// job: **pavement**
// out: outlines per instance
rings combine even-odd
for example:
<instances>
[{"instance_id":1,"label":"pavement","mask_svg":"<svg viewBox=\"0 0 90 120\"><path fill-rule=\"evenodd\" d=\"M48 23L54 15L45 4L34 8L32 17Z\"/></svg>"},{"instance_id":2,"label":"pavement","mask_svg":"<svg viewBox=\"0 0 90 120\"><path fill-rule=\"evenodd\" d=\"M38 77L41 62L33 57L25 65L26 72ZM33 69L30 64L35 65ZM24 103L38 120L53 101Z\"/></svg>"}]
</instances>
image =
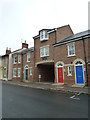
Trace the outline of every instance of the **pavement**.
<instances>
[{"instance_id":1,"label":"pavement","mask_svg":"<svg viewBox=\"0 0 90 120\"><path fill-rule=\"evenodd\" d=\"M17 85L25 87L35 88L37 89L50 90L59 91L68 92L75 93L78 94L76 93L90 94L89 89L88 87L84 86L75 86L77 85L70 86L58 84L53 83L39 82L28 82L14 81L8 80L10 81L2 81L3 83Z\"/></svg>"}]
</instances>

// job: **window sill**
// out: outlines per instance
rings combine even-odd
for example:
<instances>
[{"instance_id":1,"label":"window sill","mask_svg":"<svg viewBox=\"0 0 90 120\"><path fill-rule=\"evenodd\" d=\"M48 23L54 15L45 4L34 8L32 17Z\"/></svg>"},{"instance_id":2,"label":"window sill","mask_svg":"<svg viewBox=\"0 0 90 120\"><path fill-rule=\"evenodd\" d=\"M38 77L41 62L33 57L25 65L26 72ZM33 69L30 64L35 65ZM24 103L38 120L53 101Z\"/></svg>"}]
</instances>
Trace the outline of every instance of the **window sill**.
<instances>
[{"instance_id":1,"label":"window sill","mask_svg":"<svg viewBox=\"0 0 90 120\"><path fill-rule=\"evenodd\" d=\"M77 55L73 54L75 55L69 55L66 57L75 57Z\"/></svg>"},{"instance_id":2,"label":"window sill","mask_svg":"<svg viewBox=\"0 0 90 120\"><path fill-rule=\"evenodd\" d=\"M16 78L16 76L13 76L13 78Z\"/></svg>"},{"instance_id":3,"label":"window sill","mask_svg":"<svg viewBox=\"0 0 90 120\"><path fill-rule=\"evenodd\" d=\"M48 55L46 56L40 56L41 58L48 57L50 56Z\"/></svg>"},{"instance_id":4,"label":"window sill","mask_svg":"<svg viewBox=\"0 0 90 120\"><path fill-rule=\"evenodd\" d=\"M18 63L13 63L15 65Z\"/></svg>"},{"instance_id":5,"label":"window sill","mask_svg":"<svg viewBox=\"0 0 90 120\"><path fill-rule=\"evenodd\" d=\"M32 61L27 61L27 63L30 63Z\"/></svg>"},{"instance_id":6,"label":"window sill","mask_svg":"<svg viewBox=\"0 0 90 120\"><path fill-rule=\"evenodd\" d=\"M40 39L40 42L47 41L49 39L47 38L43 38L45 39Z\"/></svg>"},{"instance_id":7,"label":"window sill","mask_svg":"<svg viewBox=\"0 0 90 120\"><path fill-rule=\"evenodd\" d=\"M72 75L67 75L68 77L72 77Z\"/></svg>"}]
</instances>

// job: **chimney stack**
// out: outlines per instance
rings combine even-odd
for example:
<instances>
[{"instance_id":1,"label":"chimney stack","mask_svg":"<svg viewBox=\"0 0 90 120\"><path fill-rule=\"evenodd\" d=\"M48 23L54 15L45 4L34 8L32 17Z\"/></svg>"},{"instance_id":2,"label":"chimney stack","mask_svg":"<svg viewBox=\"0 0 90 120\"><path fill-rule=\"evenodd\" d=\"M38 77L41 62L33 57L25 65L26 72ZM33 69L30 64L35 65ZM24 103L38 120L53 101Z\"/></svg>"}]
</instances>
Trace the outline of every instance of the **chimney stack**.
<instances>
[{"instance_id":1,"label":"chimney stack","mask_svg":"<svg viewBox=\"0 0 90 120\"><path fill-rule=\"evenodd\" d=\"M26 43L26 39L24 43L22 43L22 50L24 48L28 48L28 44Z\"/></svg>"},{"instance_id":2,"label":"chimney stack","mask_svg":"<svg viewBox=\"0 0 90 120\"><path fill-rule=\"evenodd\" d=\"M8 46L6 49L6 53L7 55L11 53L11 48L8 49Z\"/></svg>"}]
</instances>

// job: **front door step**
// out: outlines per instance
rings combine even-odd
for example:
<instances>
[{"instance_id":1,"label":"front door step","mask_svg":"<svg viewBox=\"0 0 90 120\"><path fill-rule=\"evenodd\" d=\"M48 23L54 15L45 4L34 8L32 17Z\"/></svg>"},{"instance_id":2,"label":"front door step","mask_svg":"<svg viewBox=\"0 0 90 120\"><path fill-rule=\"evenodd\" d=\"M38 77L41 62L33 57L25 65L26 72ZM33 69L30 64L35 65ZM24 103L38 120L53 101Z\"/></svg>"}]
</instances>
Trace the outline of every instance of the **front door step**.
<instances>
[{"instance_id":1,"label":"front door step","mask_svg":"<svg viewBox=\"0 0 90 120\"><path fill-rule=\"evenodd\" d=\"M79 85L74 84L74 85L71 86L74 87L80 87L82 88L86 85L81 85L77 84Z\"/></svg>"}]
</instances>

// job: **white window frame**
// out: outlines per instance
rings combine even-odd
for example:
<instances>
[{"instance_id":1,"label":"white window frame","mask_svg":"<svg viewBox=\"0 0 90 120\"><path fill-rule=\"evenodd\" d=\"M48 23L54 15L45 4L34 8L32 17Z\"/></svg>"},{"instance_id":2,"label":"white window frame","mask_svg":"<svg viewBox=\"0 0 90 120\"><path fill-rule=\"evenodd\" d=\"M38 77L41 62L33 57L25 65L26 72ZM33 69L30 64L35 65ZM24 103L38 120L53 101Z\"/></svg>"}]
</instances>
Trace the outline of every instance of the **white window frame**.
<instances>
[{"instance_id":1,"label":"white window frame","mask_svg":"<svg viewBox=\"0 0 90 120\"><path fill-rule=\"evenodd\" d=\"M40 32L40 41L48 40L49 39L49 35L46 30L44 30ZM47 36L47 37L46 38L46 36Z\"/></svg>"},{"instance_id":2,"label":"white window frame","mask_svg":"<svg viewBox=\"0 0 90 120\"><path fill-rule=\"evenodd\" d=\"M68 66L68 76L72 76L72 67L70 66ZM70 74L70 70L71 68L71 72Z\"/></svg>"},{"instance_id":3,"label":"white window frame","mask_svg":"<svg viewBox=\"0 0 90 120\"><path fill-rule=\"evenodd\" d=\"M48 46L40 47L40 53L40 57L48 57L49 55L49 44ZM46 54L47 52L47 47L48 49L48 54ZM41 50L43 50L43 54L42 56L42 51Z\"/></svg>"},{"instance_id":4,"label":"white window frame","mask_svg":"<svg viewBox=\"0 0 90 120\"><path fill-rule=\"evenodd\" d=\"M30 62L31 58L31 54L29 53L27 53L27 58L27 62ZM29 56L30 58L30 60L28 60Z\"/></svg>"},{"instance_id":5,"label":"white window frame","mask_svg":"<svg viewBox=\"0 0 90 120\"><path fill-rule=\"evenodd\" d=\"M75 56L75 44L73 43L69 44L68 44L67 48L68 46L68 56L70 57L71 56ZM74 49L72 50L74 50L74 54L70 54L70 49L69 48L72 44Z\"/></svg>"},{"instance_id":6,"label":"white window frame","mask_svg":"<svg viewBox=\"0 0 90 120\"><path fill-rule=\"evenodd\" d=\"M30 67L30 76L32 76L32 67Z\"/></svg>"},{"instance_id":7,"label":"white window frame","mask_svg":"<svg viewBox=\"0 0 90 120\"><path fill-rule=\"evenodd\" d=\"M18 77L22 76L21 75L21 68L18 68Z\"/></svg>"},{"instance_id":8,"label":"white window frame","mask_svg":"<svg viewBox=\"0 0 90 120\"><path fill-rule=\"evenodd\" d=\"M15 55L13 59L14 59L13 62L15 64L17 63L17 56ZM16 58L16 59L15 59ZM16 61L15 61L16 60Z\"/></svg>"},{"instance_id":9,"label":"white window frame","mask_svg":"<svg viewBox=\"0 0 90 120\"><path fill-rule=\"evenodd\" d=\"M18 63L21 63L21 55L18 55Z\"/></svg>"},{"instance_id":10,"label":"white window frame","mask_svg":"<svg viewBox=\"0 0 90 120\"><path fill-rule=\"evenodd\" d=\"M13 77L16 77L14 73L16 70L16 75L17 73L16 68L14 68L13 71Z\"/></svg>"}]
</instances>

